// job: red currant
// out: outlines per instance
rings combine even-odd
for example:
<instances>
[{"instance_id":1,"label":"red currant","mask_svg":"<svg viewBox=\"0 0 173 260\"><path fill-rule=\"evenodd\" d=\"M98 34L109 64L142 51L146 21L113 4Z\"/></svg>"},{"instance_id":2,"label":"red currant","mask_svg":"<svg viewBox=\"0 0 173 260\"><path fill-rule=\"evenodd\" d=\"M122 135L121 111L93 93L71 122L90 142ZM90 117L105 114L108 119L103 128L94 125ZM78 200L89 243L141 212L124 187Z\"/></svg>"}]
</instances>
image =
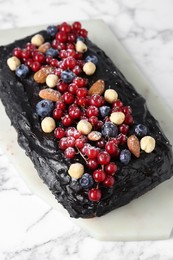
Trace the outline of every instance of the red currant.
<instances>
[{"instance_id":1,"label":"red currant","mask_svg":"<svg viewBox=\"0 0 173 260\"><path fill-rule=\"evenodd\" d=\"M126 135L128 133L129 129L129 125L123 124L119 126L119 132Z\"/></svg>"},{"instance_id":2,"label":"red currant","mask_svg":"<svg viewBox=\"0 0 173 260\"><path fill-rule=\"evenodd\" d=\"M56 104L56 108L60 110L64 110L66 106L64 102L62 101L57 101Z\"/></svg>"},{"instance_id":3,"label":"red currant","mask_svg":"<svg viewBox=\"0 0 173 260\"><path fill-rule=\"evenodd\" d=\"M76 41L76 37L74 33L68 33L67 37L67 41L70 43L72 43Z\"/></svg>"},{"instance_id":4,"label":"red currant","mask_svg":"<svg viewBox=\"0 0 173 260\"><path fill-rule=\"evenodd\" d=\"M57 109L57 108L53 110L53 118L56 120L62 119L61 118L63 115L63 110Z\"/></svg>"},{"instance_id":5,"label":"red currant","mask_svg":"<svg viewBox=\"0 0 173 260\"><path fill-rule=\"evenodd\" d=\"M105 150L112 156L117 156L118 154L118 150L119 150L117 146L118 145L115 145L113 141L108 141L110 142L107 142L105 146Z\"/></svg>"},{"instance_id":6,"label":"red currant","mask_svg":"<svg viewBox=\"0 0 173 260\"><path fill-rule=\"evenodd\" d=\"M60 28L60 31L67 33L71 32L71 26L69 24L65 23L63 23Z\"/></svg>"},{"instance_id":7,"label":"red currant","mask_svg":"<svg viewBox=\"0 0 173 260\"><path fill-rule=\"evenodd\" d=\"M82 97L77 99L77 104L80 106L84 106L84 107L88 105L88 101L87 97Z\"/></svg>"},{"instance_id":8,"label":"red currant","mask_svg":"<svg viewBox=\"0 0 173 260\"><path fill-rule=\"evenodd\" d=\"M62 70L61 68L57 68L54 70L54 74L58 76L59 78L61 76Z\"/></svg>"},{"instance_id":9,"label":"red currant","mask_svg":"<svg viewBox=\"0 0 173 260\"><path fill-rule=\"evenodd\" d=\"M59 53L59 57L62 59L67 58L67 51L65 50L61 50Z\"/></svg>"},{"instance_id":10,"label":"red currant","mask_svg":"<svg viewBox=\"0 0 173 260\"><path fill-rule=\"evenodd\" d=\"M88 168L92 170L93 170L97 169L98 165L98 163L96 159L88 159L87 164Z\"/></svg>"},{"instance_id":11,"label":"red currant","mask_svg":"<svg viewBox=\"0 0 173 260\"><path fill-rule=\"evenodd\" d=\"M75 45L72 43L67 43L66 45L67 49L70 49L75 50Z\"/></svg>"},{"instance_id":12,"label":"red currant","mask_svg":"<svg viewBox=\"0 0 173 260\"><path fill-rule=\"evenodd\" d=\"M105 172L110 175L114 175L117 171L117 165L113 162L111 162L105 166Z\"/></svg>"},{"instance_id":13,"label":"red currant","mask_svg":"<svg viewBox=\"0 0 173 260\"><path fill-rule=\"evenodd\" d=\"M71 136L68 136L66 139L67 143L67 147L74 147L75 145L75 138Z\"/></svg>"},{"instance_id":14,"label":"red currant","mask_svg":"<svg viewBox=\"0 0 173 260\"><path fill-rule=\"evenodd\" d=\"M97 148L93 147L89 147L86 151L85 153L89 159L93 159L96 158L99 152L99 150Z\"/></svg>"},{"instance_id":15,"label":"red currant","mask_svg":"<svg viewBox=\"0 0 173 260\"><path fill-rule=\"evenodd\" d=\"M29 42L25 45L25 48L30 51L31 50L36 49L36 46L33 44Z\"/></svg>"},{"instance_id":16,"label":"red currant","mask_svg":"<svg viewBox=\"0 0 173 260\"><path fill-rule=\"evenodd\" d=\"M99 169L97 171L96 169L93 173L93 177L96 182L100 182L104 181L104 180L106 176L105 172L103 170Z\"/></svg>"},{"instance_id":17,"label":"red currant","mask_svg":"<svg viewBox=\"0 0 173 260\"><path fill-rule=\"evenodd\" d=\"M67 41L67 34L65 32L61 31L56 34L56 38L59 42L63 43Z\"/></svg>"},{"instance_id":18,"label":"red currant","mask_svg":"<svg viewBox=\"0 0 173 260\"><path fill-rule=\"evenodd\" d=\"M98 108L94 106L89 106L86 111L87 118L88 117L95 116L98 116L99 112Z\"/></svg>"},{"instance_id":19,"label":"red currant","mask_svg":"<svg viewBox=\"0 0 173 260\"><path fill-rule=\"evenodd\" d=\"M37 61L35 61L33 62L31 67L32 71L36 72L37 71L41 68L41 64Z\"/></svg>"},{"instance_id":20,"label":"red currant","mask_svg":"<svg viewBox=\"0 0 173 260\"><path fill-rule=\"evenodd\" d=\"M64 62L67 70L68 69L73 69L76 65L76 61L73 57L69 57L64 60Z\"/></svg>"},{"instance_id":21,"label":"red currant","mask_svg":"<svg viewBox=\"0 0 173 260\"><path fill-rule=\"evenodd\" d=\"M70 126L73 122L73 121L69 115L65 115L62 119L62 124L65 126Z\"/></svg>"},{"instance_id":22,"label":"red currant","mask_svg":"<svg viewBox=\"0 0 173 260\"><path fill-rule=\"evenodd\" d=\"M74 158L74 157L76 153L74 148L70 147L69 147L65 149L64 153L65 157L70 159Z\"/></svg>"},{"instance_id":23,"label":"red currant","mask_svg":"<svg viewBox=\"0 0 173 260\"><path fill-rule=\"evenodd\" d=\"M68 147L67 144L67 139L68 138L64 137L60 139L59 144L59 148L63 150L64 150Z\"/></svg>"},{"instance_id":24,"label":"red currant","mask_svg":"<svg viewBox=\"0 0 173 260\"><path fill-rule=\"evenodd\" d=\"M76 84L75 83L71 83L70 85L69 83L68 90L69 92L75 95L78 88Z\"/></svg>"},{"instance_id":25,"label":"red currant","mask_svg":"<svg viewBox=\"0 0 173 260\"><path fill-rule=\"evenodd\" d=\"M104 98L102 96L98 95L92 95L90 99L90 105L92 105L98 107L103 106L105 102Z\"/></svg>"},{"instance_id":26,"label":"red currant","mask_svg":"<svg viewBox=\"0 0 173 260\"><path fill-rule=\"evenodd\" d=\"M58 67L59 65L59 64L58 60L53 58L50 63L51 66L54 67Z\"/></svg>"},{"instance_id":27,"label":"red currant","mask_svg":"<svg viewBox=\"0 0 173 260\"><path fill-rule=\"evenodd\" d=\"M113 176L106 176L105 180L103 182L104 185L108 187L112 187L115 183L115 180Z\"/></svg>"},{"instance_id":28,"label":"red currant","mask_svg":"<svg viewBox=\"0 0 173 260\"><path fill-rule=\"evenodd\" d=\"M101 139L100 140L96 142L97 147L102 148L106 147L105 146L105 140L103 138Z\"/></svg>"},{"instance_id":29,"label":"red currant","mask_svg":"<svg viewBox=\"0 0 173 260\"><path fill-rule=\"evenodd\" d=\"M22 59L22 49L17 47L13 49L13 55L20 59L21 57Z\"/></svg>"},{"instance_id":30,"label":"red currant","mask_svg":"<svg viewBox=\"0 0 173 260\"><path fill-rule=\"evenodd\" d=\"M98 123L98 118L96 116L93 116L89 117L88 121L94 126L96 126Z\"/></svg>"},{"instance_id":31,"label":"red currant","mask_svg":"<svg viewBox=\"0 0 173 260\"><path fill-rule=\"evenodd\" d=\"M47 56L46 59L46 63L50 64L53 58L51 57L53 56Z\"/></svg>"},{"instance_id":32,"label":"red currant","mask_svg":"<svg viewBox=\"0 0 173 260\"><path fill-rule=\"evenodd\" d=\"M75 21L72 25L73 30L80 30L81 28L81 23L77 21Z\"/></svg>"},{"instance_id":33,"label":"red currant","mask_svg":"<svg viewBox=\"0 0 173 260\"><path fill-rule=\"evenodd\" d=\"M30 57L28 60L27 58L26 65L31 68L32 68L33 62L33 61Z\"/></svg>"},{"instance_id":34,"label":"red currant","mask_svg":"<svg viewBox=\"0 0 173 260\"><path fill-rule=\"evenodd\" d=\"M79 77L75 77L77 78L74 78L73 83L74 83L79 87L86 87L88 84L88 79Z\"/></svg>"},{"instance_id":35,"label":"red currant","mask_svg":"<svg viewBox=\"0 0 173 260\"><path fill-rule=\"evenodd\" d=\"M67 92L68 88L68 84L64 82L60 82L59 84L58 82L57 89L62 93L63 93Z\"/></svg>"},{"instance_id":36,"label":"red currant","mask_svg":"<svg viewBox=\"0 0 173 260\"><path fill-rule=\"evenodd\" d=\"M100 201L102 194L101 196L101 191L100 190L96 188L92 188L90 191L89 189L88 196L91 201L97 202Z\"/></svg>"},{"instance_id":37,"label":"red currant","mask_svg":"<svg viewBox=\"0 0 173 260\"><path fill-rule=\"evenodd\" d=\"M76 53L75 50L71 49L68 49L67 52L67 57L71 57L75 58Z\"/></svg>"},{"instance_id":38,"label":"red currant","mask_svg":"<svg viewBox=\"0 0 173 260\"><path fill-rule=\"evenodd\" d=\"M62 95L62 99L67 105L68 103L68 105L73 103L74 101L74 97L71 93L67 92L66 92Z\"/></svg>"},{"instance_id":39,"label":"red currant","mask_svg":"<svg viewBox=\"0 0 173 260\"><path fill-rule=\"evenodd\" d=\"M134 123L134 120L132 115L130 114L126 114L125 117L124 123L128 125L130 125Z\"/></svg>"},{"instance_id":40,"label":"red currant","mask_svg":"<svg viewBox=\"0 0 173 260\"><path fill-rule=\"evenodd\" d=\"M84 97L86 96L88 91L87 88L85 88L81 87L83 88L78 88L76 92L76 94L79 98Z\"/></svg>"},{"instance_id":41,"label":"red currant","mask_svg":"<svg viewBox=\"0 0 173 260\"><path fill-rule=\"evenodd\" d=\"M120 145L124 145L127 141L127 136L121 133L117 136L117 140L118 140Z\"/></svg>"},{"instance_id":42,"label":"red currant","mask_svg":"<svg viewBox=\"0 0 173 260\"><path fill-rule=\"evenodd\" d=\"M31 54L30 50L24 49L23 49L21 53L22 57L22 58L29 59L31 55Z\"/></svg>"},{"instance_id":43,"label":"red currant","mask_svg":"<svg viewBox=\"0 0 173 260\"><path fill-rule=\"evenodd\" d=\"M70 117L74 119L76 119L80 117L81 116L81 112L79 107L74 107L76 108L71 109L69 112Z\"/></svg>"},{"instance_id":44,"label":"red currant","mask_svg":"<svg viewBox=\"0 0 173 260\"><path fill-rule=\"evenodd\" d=\"M110 155L105 151L103 151L99 153L97 157L97 159L99 163L99 164L104 165L108 164L110 161Z\"/></svg>"},{"instance_id":45,"label":"red currant","mask_svg":"<svg viewBox=\"0 0 173 260\"><path fill-rule=\"evenodd\" d=\"M122 108L122 112L125 114L132 114L132 110L130 106L123 106Z\"/></svg>"},{"instance_id":46,"label":"red currant","mask_svg":"<svg viewBox=\"0 0 173 260\"><path fill-rule=\"evenodd\" d=\"M58 139L60 139L64 137L65 135L65 130L61 127L57 127L54 132L55 137Z\"/></svg>"},{"instance_id":47,"label":"red currant","mask_svg":"<svg viewBox=\"0 0 173 260\"><path fill-rule=\"evenodd\" d=\"M119 99L117 100L116 101L112 103L112 107L119 107L119 108L123 106L123 104Z\"/></svg>"},{"instance_id":48,"label":"red currant","mask_svg":"<svg viewBox=\"0 0 173 260\"><path fill-rule=\"evenodd\" d=\"M38 52L34 54L33 59L35 61L39 61L37 62L43 63L45 61L45 57L43 53L40 53Z\"/></svg>"},{"instance_id":49,"label":"red currant","mask_svg":"<svg viewBox=\"0 0 173 260\"><path fill-rule=\"evenodd\" d=\"M73 74L74 72L78 77L82 72L82 68L81 70L80 66L76 65L73 69L72 72L73 70Z\"/></svg>"},{"instance_id":50,"label":"red currant","mask_svg":"<svg viewBox=\"0 0 173 260\"><path fill-rule=\"evenodd\" d=\"M81 138L76 139L75 144L76 147L80 149L82 149L83 148L85 143L86 143L86 139L81 137Z\"/></svg>"},{"instance_id":51,"label":"red currant","mask_svg":"<svg viewBox=\"0 0 173 260\"><path fill-rule=\"evenodd\" d=\"M85 38L86 38L88 33L86 29L81 29L80 31L80 35Z\"/></svg>"}]
</instances>

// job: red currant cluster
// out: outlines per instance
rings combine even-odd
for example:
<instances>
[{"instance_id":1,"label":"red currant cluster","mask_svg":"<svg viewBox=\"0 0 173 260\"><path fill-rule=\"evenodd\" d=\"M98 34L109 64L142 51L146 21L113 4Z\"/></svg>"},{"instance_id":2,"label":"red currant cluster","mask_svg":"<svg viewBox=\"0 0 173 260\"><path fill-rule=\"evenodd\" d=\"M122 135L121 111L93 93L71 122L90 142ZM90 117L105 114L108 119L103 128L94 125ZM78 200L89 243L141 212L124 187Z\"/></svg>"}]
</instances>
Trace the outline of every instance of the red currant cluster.
<instances>
[{"instance_id":1,"label":"red currant cluster","mask_svg":"<svg viewBox=\"0 0 173 260\"><path fill-rule=\"evenodd\" d=\"M71 25L65 22L57 26L57 32L51 41L51 43L47 42L43 44L48 45L47 49L52 48L58 51L57 58L52 55L46 54L45 49L43 51L34 44L29 41L23 48L15 47L12 54L18 58L34 72L39 71L42 66L47 64L55 68L54 74L60 77L62 71L68 69L72 70L72 72L79 76L82 72L82 68L85 62L82 60L83 54L76 51L75 48L75 44L77 37L81 37L86 38L88 31L81 27L81 22L75 22Z\"/></svg>"},{"instance_id":2,"label":"red currant cluster","mask_svg":"<svg viewBox=\"0 0 173 260\"><path fill-rule=\"evenodd\" d=\"M101 183L107 187L112 187L115 182L114 176L117 171L117 166L114 161L119 157L121 147L126 144L128 131L131 124L133 124L133 120L132 111L130 106L123 106L123 104L120 100L116 100L111 107L112 112L116 111L125 113L125 118L124 123L118 126L118 134L116 137L108 138L102 136L98 141L90 141L88 136L82 134L76 129L76 125L81 119L85 119L92 124L93 130L97 130L101 135L103 123L110 121L108 116L102 120L100 119L99 108L104 105L108 105L105 101L104 97L100 95L88 95L87 84L87 79L76 77L71 84L59 83L57 87L62 94L62 101L56 102L56 107L53 112L53 116L55 120L61 121L63 127L57 127L54 132L55 136L59 141L59 148L63 150L65 157L70 159L74 158L79 153L85 161L87 166L89 169L96 184ZM90 189L88 195L90 200L95 201L101 200L99 187Z\"/></svg>"}]
</instances>

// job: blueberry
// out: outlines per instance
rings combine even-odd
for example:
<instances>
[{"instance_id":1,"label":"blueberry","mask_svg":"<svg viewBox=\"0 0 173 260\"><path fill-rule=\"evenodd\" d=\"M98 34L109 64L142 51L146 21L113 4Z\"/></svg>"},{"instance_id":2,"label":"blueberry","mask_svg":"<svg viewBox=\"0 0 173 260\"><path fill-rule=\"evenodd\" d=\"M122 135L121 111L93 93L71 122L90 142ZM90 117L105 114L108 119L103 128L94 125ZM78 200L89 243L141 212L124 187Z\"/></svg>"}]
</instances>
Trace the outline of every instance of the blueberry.
<instances>
[{"instance_id":1,"label":"blueberry","mask_svg":"<svg viewBox=\"0 0 173 260\"><path fill-rule=\"evenodd\" d=\"M87 56L85 59L85 62L91 62L95 64L99 63L98 62L98 60L97 56L93 55L89 55L91 56Z\"/></svg>"},{"instance_id":2,"label":"blueberry","mask_svg":"<svg viewBox=\"0 0 173 260\"><path fill-rule=\"evenodd\" d=\"M85 41L84 37L80 36L78 36L76 40L76 41L80 41L85 42Z\"/></svg>"},{"instance_id":3,"label":"blueberry","mask_svg":"<svg viewBox=\"0 0 173 260\"><path fill-rule=\"evenodd\" d=\"M131 154L129 150L125 149L121 151L120 156L120 161L124 164L126 165L130 162L131 158Z\"/></svg>"},{"instance_id":4,"label":"blueberry","mask_svg":"<svg viewBox=\"0 0 173 260\"><path fill-rule=\"evenodd\" d=\"M22 79L27 77L28 73L29 75L29 70L28 66L27 66L23 64L21 64L16 70L15 72L18 77Z\"/></svg>"},{"instance_id":5,"label":"blueberry","mask_svg":"<svg viewBox=\"0 0 173 260\"><path fill-rule=\"evenodd\" d=\"M147 133L148 130L146 126L141 124L138 124L135 128L135 134L141 137L142 137L148 134Z\"/></svg>"},{"instance_id":6,"label":"blueberry","mask_svg":"<svg viewBox=\"0 0 173 260\"><path fill-rule=\"evenodd\" d=\"M109 115L109 114L111 110L112 109L108 106L102 106L99 108L100 116L103 118Z\"/></svg>"},{"instance_id":7,"label":"blueberry","mask_svg":"<svg viewBox=\"0 0 173 260\"><path fill-rule=\"evenodd\" d=\"M82 177L81 177L79 181L80 185L84 188L88 188L92 187L92 186L94 182L92 176L88 173L84 173Z\"/></svg>"},{"instance_id":8,"label":"blueberry","mask_svg":"<svg viewBox=\"0 0 173 260\"><path fill-rule=\"evenodd\" d=\"M102 127L102 135L105 137L116 137L118 133L118 129L116 125L110 122L106 122Z\"/></svg>"},{"instance_id":9,"label":"blueberry","mask_svg":"<svg viewBox=\"0 0 173 260\"><path fill-rule=\"evenodd\" d=\"M47 34L52 37L56 37L55 36L58 30L56 26L52 25L51 25L47 27Z\"/></svg>"},{"instance_id":10,"label":"blueberry","mask_svg":"<svg viewBox=\"0 0 173 260\"><path fill-rule=\"evenodd\" d=\"M62 81L64 81L66 83L71 83L75 76L75 74L70 70L66 70L61 73L61 77Z\"/></svg>"},{"instance_id":11,"label":"blueberry","mask_svg":"<svg viewBox=\"0 0 173 260\"><path fill-rule=\"evenodd\" d=\"M51 48L49 48L46 52L46 56L50 56L54 58L55 57L58 55L58 50Z\"/></svg>"},{"instance_id":12,"label":"blueberry","mask_svg":"<svg viewBox=\"0 0 173 260\"><path fill-rule=\"evenodd\" d=\"M49 116L54 108L54 103L52 101L48 100L44 99L46 100L43 100L41 101L36 104L36 111L39 116L44 117Z\"/></svg>"}]
</instances>

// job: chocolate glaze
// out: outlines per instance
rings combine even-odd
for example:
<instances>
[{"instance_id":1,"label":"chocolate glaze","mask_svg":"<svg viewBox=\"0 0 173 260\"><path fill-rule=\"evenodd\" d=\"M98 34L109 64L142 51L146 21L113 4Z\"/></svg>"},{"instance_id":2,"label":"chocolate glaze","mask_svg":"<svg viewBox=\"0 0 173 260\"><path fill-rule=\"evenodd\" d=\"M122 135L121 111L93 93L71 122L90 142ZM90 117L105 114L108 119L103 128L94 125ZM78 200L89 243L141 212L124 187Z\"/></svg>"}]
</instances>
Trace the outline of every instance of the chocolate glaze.
<instances>
[{"instance_id":1,"label":"chocolate glaze","mask_svg":"<svg viewBox=\"0 0 173 260\"><path fill-rule=\"evenodd\" d=\"M73 162L65 158L61 150L59 150L57 142L54 138L53 134L44 134L40 127L40 118L35 112L35 105L39 100L38 93L40 89L45 87L37 84L33 79L32 72L27 79L21 80L16 77L14 72L10 71L6 62L7 58L11 56L12 51L14 47L22 47L31 40L32 35L21 40L19 40L9 45L0 47L0 97L5 107L7 113L18 134L18 143L26 151L26 155L30 157L40 177L47 185L56 198L68 211L71 217L78 218L88 218L96 216L101 216L110 211L126 204L150 190L173 175L173 162L171 145L161 130L158 123L147 109L145 99L139 95L130 83L125 78L103 51L96 46L91 41L87 40L88 50L86 55L97 55L99 62L96 72L93 76L88 77L90 85L98 79L104 80L107 88L114 88L118 93L120 98L124 103L124 105L131 105L135 122L145 124L148 128L148 135L153 136L156 140L156 148L152 153L148 154L141 152L141 156L137 160L134 156L127 166L118 163L119 169L116 178L116 183L113 188L100 187L103 195L101 200L97 203L91 202L88 198L86 190L81 189L78 180L72 180L68 173L69 164ZM45 38L47 42L49 39L44 30L40 32ZM82 158L78 156L77 160L85 164ZM86 165L85 170L88 171Z\"/></svg>"}]
</instances>

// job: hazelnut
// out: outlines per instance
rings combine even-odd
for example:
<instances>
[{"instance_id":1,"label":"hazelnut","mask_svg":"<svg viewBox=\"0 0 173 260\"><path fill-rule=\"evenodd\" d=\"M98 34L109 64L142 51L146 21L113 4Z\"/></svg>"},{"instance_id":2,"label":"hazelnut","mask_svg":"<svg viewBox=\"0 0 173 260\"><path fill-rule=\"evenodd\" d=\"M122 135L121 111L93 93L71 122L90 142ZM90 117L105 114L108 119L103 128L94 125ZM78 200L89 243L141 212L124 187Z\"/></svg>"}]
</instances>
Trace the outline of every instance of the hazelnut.
<instances>
[{"instance_id":1,"label":"hazelnut","mask_svg":"<svg viewBox=\"0 0 173 260\"><path fill-rule=\"evenodd\" d=\"M81 177L84 173L84 166L80 163L73 163L75 164L71 164L68 171L69 175L73 178L77 179L81 178Z\"/></svg>"},{"instance_id":2,"label":"hazelnut","mask_svg":"<svg viewBox=\"0 0 173 260\"><path fill-rule=\"evenodd\" d=\"M82 53L86 52L87 51L87 47L85 43L81 41L77 41L76 45L75 46L77 52Z\"/></svg>"},{"instance_id":3,"label":"hazelnut","mask_svg":"<svg viewBox=\"0 0 173 260\"><path fill-rule=\"evenodd\" d=\"M10 69L10 70L15 71L17 68L21 63L19 59L17 57L13 56L9 58L8 57L7 64Z\"/></svg>"},{"instance_id":4,"label":"hazelnut","mask_svg":"<svg viewBox=\"0 0 173 260\"><path fill-rule=\"evenodd\" d=\"M88 139L91 141L97 141L101 139L102 135L100 132L96 131L91 131L88 135Z\"/></svg>"},{"instance_id":5,"label":"hazelnut","mask_svg":"<svg viewBox=\"0 0 173 260\"><path fill-rule=\"evenodd\" d=\"M154 138L150 136L146 136L142 138L140 142L140 145L141 149L147 153L151 153L155 148L155 143L156 143Z\"/></svg>"},{"instance_id":6,"label":"hazelnut","mask_svg":"<svg viewBox=\"0 0 173 260\"><path fill-rule=\"evenodd\" d=\"M90 124L87 120L83 119L79 121L77 125L77 130L83 134L87 135L91 132L92 128L91 122Z\"/></svg>"},{"instance_id":7,"label":"hazelnut","mask_svg":"<svg viewBox=\"0 0 173 260\"><path fill-rule=\"evenodd\" d=\"M41 127L43 131L43 132L47 133L51 133L56 127L55 120L53 118L49 117L45 117L42 121L41 123Z\"/></svg>"},{"instance_id":8,"label":"hazelnut","mask_svg":"<svg viewBox=\"0 0 173 260\"><path fill-rule=\"evenodd\" d=\"M31 43L39 47L40 46L44 43L45 39L44 38L41 34L38 34L34 35L31 39Z\"/></svg>"},{"instance_id":9,"label":"hazelnut","mask_svg":"<svg viewBox=\"0 0 173 260\"><path fill-rule=\"evenodd\" d=\"M125 116L123 112L113 112L110 116L111 123L112 122L116 124L116 125L120 125L124 122L125 118Z\"/></svg>"},{"instance_id":10,"label":"hazelnut","mask_svg":"<svg viewBox=\"0 0 173 260\"><path fill-rule=\"evenodd\" d=\"M109 103L112 103L116 101L118 97L118 93L113 89L107 89L104 94L104 96L105 100Z\"/></svg>"},{"instance_id":11,"label":"hazelnut","mask_svg":"<svg viewBox=\"0 0 173 260\"><path fill-rule=\"evenodd\" d=\"M59 79L57 75L53 74L49 74L46 78L46 83L48 87L53 88L57 85L58 81L58 79Z\"/></svg>"},{"instance_id":12,"label":"hazelnut","mask_svg":"<svg viewBox=\"0 0 173 260\"><path fill-rule=\"evenodd\" d=\"M83 71L84 71L86 75L93 75L95 73L96 69L96 67L94 63L90 62L86 62L83 67Z\"/></svg>"}]
</instances>

